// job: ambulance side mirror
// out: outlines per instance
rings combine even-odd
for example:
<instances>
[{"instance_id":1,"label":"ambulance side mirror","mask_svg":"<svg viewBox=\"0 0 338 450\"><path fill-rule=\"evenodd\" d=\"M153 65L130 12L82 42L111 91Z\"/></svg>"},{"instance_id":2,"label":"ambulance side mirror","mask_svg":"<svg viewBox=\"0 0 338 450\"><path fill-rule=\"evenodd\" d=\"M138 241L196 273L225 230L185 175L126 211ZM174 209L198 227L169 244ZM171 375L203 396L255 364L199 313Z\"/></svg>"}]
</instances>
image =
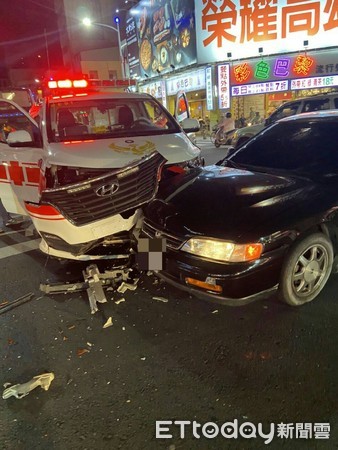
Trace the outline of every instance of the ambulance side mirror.
<instances>
[{"instance_id":1,"label":"ambulance side mirror","mask_svg":"<svg viewBox=\"0 0 338 450\"><path fill-rule=\"evenodd\" d=\"M33 141L31 136L30 133L25 130L17 130L19 131L14 131L9 133L7 137L7 142L10 147L26 147L34 145L34 141Z\"/></svg>"}]
</instances>

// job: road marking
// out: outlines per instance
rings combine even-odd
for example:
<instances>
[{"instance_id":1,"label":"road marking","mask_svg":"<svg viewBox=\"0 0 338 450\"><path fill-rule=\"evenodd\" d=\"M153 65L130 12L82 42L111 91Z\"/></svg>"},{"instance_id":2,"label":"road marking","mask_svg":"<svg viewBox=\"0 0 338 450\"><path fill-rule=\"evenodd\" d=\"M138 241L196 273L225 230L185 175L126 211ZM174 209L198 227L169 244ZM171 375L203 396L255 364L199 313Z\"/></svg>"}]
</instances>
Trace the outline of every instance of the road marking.
<instances>
[{"instance_id":1,"label":"road marking","mask_svg":"<svg viewBox=\"0 0 338 450\"><path fill-rule=\"evenodd\" d=\"M33 240L32 240L25 242L7 246L3 248L0 248L0 259L9 258L7 257L13 256L34 250L36 250L39 248L39 244L41 240L41 238ZM11 233L7 233L5 234L9 234Z\"/></svg>"}]
</instances>

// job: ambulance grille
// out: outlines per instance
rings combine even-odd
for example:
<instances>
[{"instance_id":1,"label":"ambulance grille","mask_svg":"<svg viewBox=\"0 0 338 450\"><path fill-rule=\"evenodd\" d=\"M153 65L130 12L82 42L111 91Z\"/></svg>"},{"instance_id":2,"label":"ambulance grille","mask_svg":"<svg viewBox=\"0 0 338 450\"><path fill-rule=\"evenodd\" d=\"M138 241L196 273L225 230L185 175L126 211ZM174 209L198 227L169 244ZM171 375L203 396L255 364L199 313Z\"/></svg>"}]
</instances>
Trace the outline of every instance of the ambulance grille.
<instances>
[{"instance_id":1,"label":"ambulance grille","mask_svg":"<svg viewBox=\"0 0 338 450\"><path fill-rule=\"evenodd\" d=\"M53 205L63 216L76 226L81 226L138 208L143 204L151 200L156 194L158 187L158 173L166 160L157 152L125 168L112 171L105 175L87 180L80 183L72 184L55 189L49 189L42 192L41 203Z\"/></svg>"}]
</instances>

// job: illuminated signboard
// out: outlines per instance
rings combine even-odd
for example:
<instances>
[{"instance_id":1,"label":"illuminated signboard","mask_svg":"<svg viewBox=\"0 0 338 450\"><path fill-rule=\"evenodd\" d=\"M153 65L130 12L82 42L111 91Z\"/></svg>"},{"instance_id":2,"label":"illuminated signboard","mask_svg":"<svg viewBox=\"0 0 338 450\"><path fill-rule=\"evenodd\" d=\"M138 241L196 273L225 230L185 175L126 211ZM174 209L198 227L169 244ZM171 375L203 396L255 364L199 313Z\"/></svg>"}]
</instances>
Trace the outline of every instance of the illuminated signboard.
<instances>
[{"instance_id":1,"label":"illuminated signboard","mask_svg":"<svg viewBox=\"0 0 338 450\"><path fill-rule=\"evenodd\" d=\"M144 93L150 94L151 95L158 99L161 99L163 105L166 107L167 104L166 99L166 88L165 81L163 80L162 80L150 83L141 85L139 85L139 92Z\"/></svg>"},{"instance_id":2,"label":"illuminated signboard","mask_svg":"<svg viewBox=\"0 0 338 450\"><path fill-rule=\"evenodd\" d=\"M289 90L289 83L286 79L285 81L275 81L258 83L245 85L236 86L232 86L231 91L232 96L260 94L272 93L285 91Z\"/></svg>"},{"instance_id":3,"label":"illuminated signboard","mask_svg":"<svg viewBox=\"0 0 338 450\"><path fill-rule=\"evenodd\" d=\"M226 109L230 108L230 83L229 64L221 64L223 65L218 65L218 91L219 105L219 109Z\"/></svg>"},{"instance_id":4,"label":"illuminated signboard","mask_svg":"<svg viewBox=\"0 0 338 450\"><path fill-rule=\"evenodd\" d=\"M126 27L126 39L128 50L128 56L131 78L138 77L142 79L150 78L182 68L186 67L197 62L194 0L165 0L157 1L141 0L135 7L131 8L127 14Z\"/></svg>"},{"instance_id":5,"label":"illuminated signboard","mask_svg":"<svg viewBox=\"0 0 338 450\"><path fill-rule=\"evenodd\" d=\"M255 83L262 81L274 81L286 79L290 79L304 77L323 76L325 75L330 76L338 74L338 52L337 51L319 52L311 52L311 54L282 55L274 57L267 57L262 59L258 58L249 61L237 62L233 62L231 66L230 75L232 85Z\"/></svg>"},{"instance_id":6,"label":"illuminated signboard","mask_svg":"<svg viewBox=\"0 0 338 450\"><path fill-rule=\"evenodd\" d=\"M235 59L258 57L258 48L263 48L264 54L280 54L299 51L303 46L303 41L308 41L307 49L331 47L337 43L337 19L338 7L337 0L280 0L254 1L232 0L225 1L217 0L195 0L195 8L197 43L197 55L199 63L210 63L226 60L229 51Z\"/></svg>"},{"instance_id":7,"label":"illuminated signboard","mask_svg":"<svg viewBox=\"0 0 338 450\"><path fill-rule=\"evenodd\" d=\"M151 95L155 97L156 98L162 98L162 81L156 81L158 82L146 83L148 84L139 85L139 91L142 93L146 93Z\"/></svg>"},{"instance_id":8,"label":"illuminated signboard","mask_svg":"<svg viewBox=\"0 0 338 450\"><path fill-rule=\"evenodd\" d=\"M168 96L176 95L179 90L182 90L186 92L205 89L206 85L205 73L205 69L198 69L193 72L189 72L181 75L182 76L177 76L167 79L166 86Z\"/></svg>"},{"instance_id":9,"label":"illuminated signboard","mask_svg":"<svg viewBox=\"0 0 338 450\"><path fill-rule=\"evenodd\" d=\"M212 74L212 69L210 66L205 69L206 73L206 109L210 111L214 109L213 94Z\"/></svg>"},{"instance_id":10,"label":"illuminated signboard","mask_svg":"<svg viewBox=\"0 0 338 450\"><path fill-rule=\"evenodd\" d=\"M167 107L167 97L166 88L166 84L164 80L161 81L162 85L162 102L163 106Z\"/></svg>"},{"instance_id":11,"label":"illuminated signboard","mask_svg":"<svg viewBox=\"0 0 338 450\"><path fill-rule=\"evenodd\" d=\"M307 89L312 88L320 88L327 87L338 86L338 75L333 76L315 77L314 77L302 79L295 79L291 80L291 90Z\"/></svg>"}]
</instances>

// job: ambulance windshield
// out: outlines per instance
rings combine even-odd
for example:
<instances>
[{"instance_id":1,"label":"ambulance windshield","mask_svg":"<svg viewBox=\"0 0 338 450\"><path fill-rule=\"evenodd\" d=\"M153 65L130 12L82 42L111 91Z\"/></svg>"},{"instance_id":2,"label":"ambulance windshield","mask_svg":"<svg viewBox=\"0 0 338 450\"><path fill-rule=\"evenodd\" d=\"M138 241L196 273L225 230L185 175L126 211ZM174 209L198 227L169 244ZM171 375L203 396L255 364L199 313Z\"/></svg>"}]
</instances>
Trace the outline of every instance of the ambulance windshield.
<instances>
[{"instance_id":1,"label":"ambulance windshield","mask_svg":"<svg viewBox=\"0 0 338 450\"><path fill-rule=\"evenodd\" d=\"M155 100L149 98L127 98L106 99L69 99L50 103L49 108L50 119L48 133L50 142L59 142L80 139L97 139L117 137L128 137L176 133L181 131L177 123Z\"/></svg>"}]
</instances>

